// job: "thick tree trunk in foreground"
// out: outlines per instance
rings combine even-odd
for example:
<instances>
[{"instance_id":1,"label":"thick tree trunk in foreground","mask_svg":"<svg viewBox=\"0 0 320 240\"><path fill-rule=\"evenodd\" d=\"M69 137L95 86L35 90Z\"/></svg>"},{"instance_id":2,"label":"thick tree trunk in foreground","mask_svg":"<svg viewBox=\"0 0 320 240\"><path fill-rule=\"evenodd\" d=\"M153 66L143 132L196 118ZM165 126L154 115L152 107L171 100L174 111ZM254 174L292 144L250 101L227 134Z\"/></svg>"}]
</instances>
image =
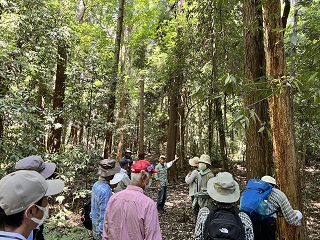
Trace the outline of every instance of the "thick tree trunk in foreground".
<instances>
[{"instance_id":1,"label":"thick tree trunk in foreground","mask_svg":"<svg viewBox=\"0 0 320 240\"><path fill-rule=\"evenodd\" d=\"M273 139L273 146L275 154L275 169L277 181L281 189L287 196L293 208L297 209L301 206L299 175L295 148L293 118L293 105L292 92L290 87L286 86L285 71L285 65L284 46L283 33L278 31L273 30L282 28L281 13L281 6L280 1L267 0L264 11L266 50L266 66L267 76L272 77L272 85L280 84L280 89L274 92L269 101L270 116ZM281 240L292 240L305 239L305 233L301 227L296 227L290 226L285 222L284 218L279 218L279 235Z\"/></svg>"},{"instance_id":2,"label":"thick tree trunk in foreground","mask_svg":"<svg viewBox=\"0 0 320 240\"><path fill-rule=\"evenodd\" d=\"M53 110L56 114L54 124L51 128L48 139L48 149L50 153L54 153L59 152L61 145L62 132L62 128L64 121L62 113L63 109L63 103L65 96L65 84L67 76L66 74L67 58L67 51L66 46L64 42L58 42L58 53L57 68L55 88L54 96L53 101Z\"/></svg>"},{"instance_id":3,"label":"thick tree trunk in foreground","mask_svg":"<svg viewBox=\"0 0 320 240\"><path fill-rule=\"evenodd\" d=\"M272 161L272 157L271 142L268 137L267 130L269 120L267 100L262 97L255 97L259 87L264 85L256 83L264 81L266 73L265 67L265 57L263 39L263 21L261 1L251 0L246 0L244 3L244 10L243 14L245 27L244 34L244 70L246 83L250 86L245 96L245 106L255 112L260 120L256 119L256 120L251 119L249 126L246 126L246 157L247 179L256 178L260 178L264 175L272 175L271 169ZM265 131L259 132L260 127L265 127Z\"/></svg>"}]
</instances>

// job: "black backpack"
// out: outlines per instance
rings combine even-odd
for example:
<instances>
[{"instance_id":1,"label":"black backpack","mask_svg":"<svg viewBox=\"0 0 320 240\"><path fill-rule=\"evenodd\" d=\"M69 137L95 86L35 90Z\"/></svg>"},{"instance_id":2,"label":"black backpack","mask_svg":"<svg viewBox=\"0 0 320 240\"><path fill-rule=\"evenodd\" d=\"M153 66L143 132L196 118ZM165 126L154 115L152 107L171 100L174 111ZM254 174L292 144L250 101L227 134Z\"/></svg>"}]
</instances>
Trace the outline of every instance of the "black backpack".
<instances>
[{"instance_id":1,"label":"black backpack","mask_svg":"<svg viewBox=\"0 0 320 240\"><path fill-rule=\"evenodd\" d=\"M215 206L210 205L206 207L208 207L210 211L207 217L204 227L204 236L203 234L205 240L227 239L240 240L245 240L245 231L241 220L238 214L239 210L234 207L228 208L219 208Z\"/></svg>"},{"instance_id":2,"label":"black backpack","mask_svg":"<svg viewBox=\"0 0 320 240\"><path fill-rule=\"evenodd\" d=\"M90 217L91 205L91 198L89 198L85 204L82 210L81 215L81 221L85 228L89 229L87 230L92 230L92 221Z\"/></svg>"}]
</instances>

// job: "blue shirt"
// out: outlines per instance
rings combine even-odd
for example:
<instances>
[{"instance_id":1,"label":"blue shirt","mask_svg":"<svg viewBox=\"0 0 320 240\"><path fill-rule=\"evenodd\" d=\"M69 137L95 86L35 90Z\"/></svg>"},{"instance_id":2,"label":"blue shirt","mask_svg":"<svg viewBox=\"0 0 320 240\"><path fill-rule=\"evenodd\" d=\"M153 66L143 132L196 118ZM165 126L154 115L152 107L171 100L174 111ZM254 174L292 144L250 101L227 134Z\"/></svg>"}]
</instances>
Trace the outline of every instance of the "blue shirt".
<instances>
[{"instance_id":1,"label":"blue shirt","mask_svg":"<svg viewBox=\"0 0 320 240\"><path fill-rule=\"evenodd\" d=\"M91 209L90 216L92 220L93 230L93 235L95 239L100 239L102 238L103 228L104 214L105 216L106 207L109 200L112 195L112 191L109 185L109 182L107 181L103 178L99 177L99 180L93 185L91 199Z\"/></svg>"},{"instance_id":2,"label":"blue shirt","mask_svg":"<svg viewBox=\"0 0 320 240\"><path fill-rule=\"evenodd\" d=\"M0 240L15 240L13 239L20 240L28 240L25 237L18 233L11 232L1 231L0 232Z\"/></svg>"}]
</instances>

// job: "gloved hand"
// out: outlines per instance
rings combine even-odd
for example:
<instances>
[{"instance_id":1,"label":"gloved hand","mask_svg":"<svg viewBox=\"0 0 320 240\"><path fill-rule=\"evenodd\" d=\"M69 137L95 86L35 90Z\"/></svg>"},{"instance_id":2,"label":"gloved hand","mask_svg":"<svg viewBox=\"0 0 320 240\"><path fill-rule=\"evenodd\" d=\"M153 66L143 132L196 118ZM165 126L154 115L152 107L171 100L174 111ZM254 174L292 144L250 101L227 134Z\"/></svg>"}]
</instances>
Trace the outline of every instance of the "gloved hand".
<instances>
[{"instance_id":1,"label":"gloved hand","mask_svg":"<svg viewBox=\"0 0 320 240\"><path fill-rule=\"evenodd\" d=\"M298 220L301 220L302 218L302 213L298 210L294 210L294 211L298 218Z\"/></svg>"}]
</instances>

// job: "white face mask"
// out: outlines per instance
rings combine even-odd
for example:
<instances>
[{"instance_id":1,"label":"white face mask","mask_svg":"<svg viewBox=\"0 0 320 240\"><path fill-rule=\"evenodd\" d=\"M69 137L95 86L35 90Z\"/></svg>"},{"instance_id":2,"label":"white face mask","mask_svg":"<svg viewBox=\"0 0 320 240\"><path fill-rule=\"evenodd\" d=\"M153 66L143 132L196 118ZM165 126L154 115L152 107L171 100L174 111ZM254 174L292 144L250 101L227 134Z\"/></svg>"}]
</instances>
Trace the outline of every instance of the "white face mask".
<instances>
[{"instance_id":1,"label":"white face mask","mask_svg":"<svg viewBox=\"0 0 320 240\"><path fill-rule=\"evenodd\" d=\"M41 224L42 225L49 215L49 205L48 203L46 207L42 207L37 205L35 206L44 212L42 219L32 218L30 219L34 222L38 224L38 228Z\"/></svg>"},{"instance_id":2,"label":"white face mask","mask_svg":"<svg viewBox=\"0 0 320 240\"><path fill-rule=\"evenodd\" d=\"M200 162L199 165L199 170L202 170L203 171L207 169L207 165L204 163Z\"/></svg>"}]
</instances>

